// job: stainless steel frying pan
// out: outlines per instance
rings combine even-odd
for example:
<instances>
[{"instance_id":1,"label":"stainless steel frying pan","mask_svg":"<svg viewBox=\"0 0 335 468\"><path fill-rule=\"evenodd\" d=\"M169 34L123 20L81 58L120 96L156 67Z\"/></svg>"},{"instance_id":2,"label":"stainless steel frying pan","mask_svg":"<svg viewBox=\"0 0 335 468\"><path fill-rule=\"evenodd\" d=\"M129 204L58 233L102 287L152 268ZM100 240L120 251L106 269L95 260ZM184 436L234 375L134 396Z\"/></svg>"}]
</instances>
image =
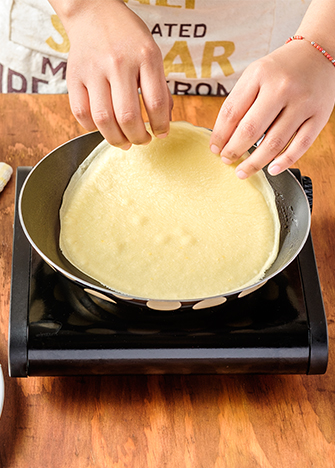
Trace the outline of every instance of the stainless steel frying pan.
<instances>
[{"instance_id":1,"label":"stainless steel frying pan","mask_svg":"<svg viewBox=\"0 0 335 468\"><path fill-rule=\"evenodd\" d=\"M262 280L246 289L232 292L226 294L223 290L221 295L213 297L201 297L190 300L182 300L159 301L143 297L133 297L118 291L110 290L84 274L67 261L59 249L59 211L64 191L71 177L81 163L102 140L102 135L98 132L93 132L74 139L57 148L41 160L31 171L22 188L19 201L19 216L24 231L31 245L46 262L58 272L77 284L89 294L97 296L102 300L119 303L124 301L158 310L174 310L191 307L195 309L207 308L222 304L226 301L242 297L260 287L269 279L284 269L300 252L308 236L310 228L310 210L309 203L304 190L292 173L288 170L277 176L273 177L265 173L276 195L276 202L281 224L280 247L277 258Z\"/></svg>"}]
</instances>

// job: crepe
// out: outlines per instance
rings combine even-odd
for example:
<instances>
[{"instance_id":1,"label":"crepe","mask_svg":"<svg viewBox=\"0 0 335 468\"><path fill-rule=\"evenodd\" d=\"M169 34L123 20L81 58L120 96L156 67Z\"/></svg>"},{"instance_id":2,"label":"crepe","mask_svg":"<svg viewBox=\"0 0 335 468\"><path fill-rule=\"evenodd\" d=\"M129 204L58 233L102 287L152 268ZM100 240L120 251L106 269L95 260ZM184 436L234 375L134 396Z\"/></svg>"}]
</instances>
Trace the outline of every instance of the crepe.
<instances>
[{"instance_id":1,"label":"crepe","mask_svg":"<svg viewBox=\"0 0 335 468\"><path fill-rule=\"evenodd\" d=\"M210 131L184 122L172 122L168 137L164 139L153 138L148 146L134 146L126 152L103 141L78 168L65 191L60 212L60 247L65 257L80 270L114 291L138 297L162 300L210 297L242 289L260 281L278 254L280 225L273 190L262 171L243 181L235 176L235 164L227 166L209 150Z\"/></svg>"}]
</instances>

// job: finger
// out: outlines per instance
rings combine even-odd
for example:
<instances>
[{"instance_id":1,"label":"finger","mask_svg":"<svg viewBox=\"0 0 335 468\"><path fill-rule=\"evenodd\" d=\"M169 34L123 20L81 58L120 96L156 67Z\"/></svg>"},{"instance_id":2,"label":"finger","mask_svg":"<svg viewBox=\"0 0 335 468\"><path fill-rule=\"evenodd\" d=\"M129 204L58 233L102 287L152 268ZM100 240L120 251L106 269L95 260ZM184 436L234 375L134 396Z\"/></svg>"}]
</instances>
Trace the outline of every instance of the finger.
<instances>
[{"instance_id":1,"label":"finger","mask_svg":"<svg viewBox=\"0 0 335 468\"><path fill-rule=\"evenodd\" d=\"M73 114L76 119L86 130L91 131L95 130L96 126L93 120L90 109L90 105L88 93L86 87L80 82L73 84L68 80L68 87L70 107Z\"/></svg>"},{"instance_id":2,"label":"finger","mask_svg":"<svg viewBox=\"0 0 335 468\"><path fill-rule=\"evenodd\" d=\"M296 135L289 146L279 155L272 161L268 168L269 173L274 176L279 174L293 165L311 146L317 137L321 129L316 130L315 122L312 121L315 119L309 119L301 126Z\"/></svg>"},{"instance_id":3,"label":"finger","mask_svg":"<svg viewBox=\"0 0 335 468\"><path fill-rule=\"evenodd\" d=\"M243 179L248 177L260 170L288 147L292 140L293 135L296 135L297 131L303 122L300 117L296 118L301 114L298 112L293 112L287 109L284 109L268 131L261 143L255 151L236 168L236 172L239 178Z\"/></svg>"},{"instance_id":4,"label":"finger","mask_svg":"<svg viewBox=\"0 0 335 468\"><path fill-rule=\"evenodd\" d=\"M123 75L120 69L115 71L111 84L112 88L112 101L116 120L121 130L131 144L148 144L151 140L151 136L146 129L142 116L138 88L138 84L136 79L137 74L129 72L129 75L125 74Z\"/></svg>"},{"instance_id":5,"label":"finger","mask_svg":"<svg viewBox=\"0 0 335 468\"><path fill-rule=\"evenodd\" d=\"M237 161L251 146L255 144L277 118L282 110L282 106L281 103L274 104L264 92L257 99L243 118L228 142L221 151L220 155L223 161L228 164ZM277 146L281 144L281 141L274 140L270 132L266 136L262 143L265 143L266 139L274 145L271 151L275 151ZM287 138L285 134L283 138ZM277 151L275 155L277 155L279 151ZM282 149L284 145L279 148ZM269 102L271 103L269 107Z\"/></svg>"},{"instance_id":6,"label":"finger","mask_svg":"<svg viewBox=\"0 0 335 468\"><path fill-rule=\"evenodd\" d=\"M252 155L242 162L236 169L236 173L239 178L244 179L254 174L260 170L265 166L272 161L268 169L269 172L272 176L278 174L286 169L296 162L304 153L312 143L316 137L318 133L313 130L310 125L310 119L307 119L294 134L290 133L289 126L285 132L279 133L274 129L265 138L259 148L252 153Z\"/></svg>"},{"instance_id":7,"label":"finger","mask_svg":"<svg viewBox=\"0 0 335 468\"><path fill-rule=\"evenodd\" d=\"M242 76L233 89L222 105L218 115L211 135L210 144L211 151L215 154L220 154L223 148L228 142L238 125L240 121L252 105L257 97L260 88L255 83L255 81L248 80L244 81Z\"/></svg>"},{"instance_id":8,"label":"finger","mask_svg":"<svg viewBox=\"0 0 335 468\"><path fill-rule=\"evenodd\" d=\"M172 111L174 106L174 102L170 91L168 87L168 86L167 82L166 84L169 100L169 121L173 120L172 119Z\"/></svg>"},{"instance_id":9,"label":"finger","mask_svg":"<svg viewBox=\"0 0 335 468\"><path fill-rule=\"evenodd\" d=\"M91 113L93 121L101 133L110 144L127 150L131 145L131 144L120 128L116 120L113 108L110 85L106 79L97 79L94 80L94 84L90 84L88 87Z\"/></svg>"},{"instance_id":10,"label":"finger","mask_svg":"<svg viewBox=\"0 0 335 468\"><path fill-rule=\"evenodd\" d=\"M141 76L140 81L143 100L148 116L151 128L155 136L163 138L169 133L169 123L171 118L172 98L166 82L163 67L152 66L152 60L151 62L141 69ZM157 65L155 61L153 65Z\"/></svg>"},{"instance_id":11,"label":"finger","mask_svg":"<svg viewBox=\"0 0 335 468\"><path fill-rule=\"evenodd\" d=\"M236 168L236 173L239 178L244 179L254 174L259 171L270 162L284 152L289 146L298 132L296 132L290 137L285 138L282 134L280 137L276 137L266 136L264 140L264 144L262 148L261 147L263 143L246 159ZM276 147L281 148L281 151L274 153L271 152ZM268 150L269 146L271 150ZM288 142L285 144L284 142Z\"/></svg>"}]
</instances>

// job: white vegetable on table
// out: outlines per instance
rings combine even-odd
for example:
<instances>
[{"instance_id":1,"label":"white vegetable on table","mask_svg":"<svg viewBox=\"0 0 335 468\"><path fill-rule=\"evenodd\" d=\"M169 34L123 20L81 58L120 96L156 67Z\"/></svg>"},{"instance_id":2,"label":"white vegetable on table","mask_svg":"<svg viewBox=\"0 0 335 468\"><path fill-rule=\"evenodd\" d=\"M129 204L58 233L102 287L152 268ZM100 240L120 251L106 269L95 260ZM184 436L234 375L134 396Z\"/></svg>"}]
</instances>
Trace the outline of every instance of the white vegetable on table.
<instances>
[{"instance_id":1,"label":"white vegetable on table","mask_svg":"<svg viewBox=\"0 0 335 468\"><path fill-rule=\"evenodd\" d=\"M4 188L10 179L13 172L13 170L11 166L6 163L2 162L0 162L0 192L2 192Z\"/></svg>"}]
</instances>

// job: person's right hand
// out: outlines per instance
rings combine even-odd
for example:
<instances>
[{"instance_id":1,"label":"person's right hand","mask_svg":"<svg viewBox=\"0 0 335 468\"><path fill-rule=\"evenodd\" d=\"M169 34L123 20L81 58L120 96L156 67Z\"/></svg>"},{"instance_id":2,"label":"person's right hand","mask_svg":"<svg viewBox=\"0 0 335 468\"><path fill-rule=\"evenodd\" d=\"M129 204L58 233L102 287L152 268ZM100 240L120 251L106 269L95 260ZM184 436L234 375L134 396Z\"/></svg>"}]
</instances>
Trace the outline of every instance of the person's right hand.
<instances>
[{"instance_id":1,"label":"person's right hand","mask_svg":"<svg viewBox=\"0 0 335 468\"><path fill-rule=\"evenodd\" d=\"M70 42L70 49L67 68L67 82L71 109L75 117L84 128L91 131L97 128L110 144L127 150L133 144L148 144L151 139L143 121L138 90L140 89L153 134L162 138L169 132L169 125L172 106L172 99L166 83L161 52L144 22L120 0L78 0L64 15L61 10L61 2L52 2L67 32Z\"/></svg>"}]
</instances>

